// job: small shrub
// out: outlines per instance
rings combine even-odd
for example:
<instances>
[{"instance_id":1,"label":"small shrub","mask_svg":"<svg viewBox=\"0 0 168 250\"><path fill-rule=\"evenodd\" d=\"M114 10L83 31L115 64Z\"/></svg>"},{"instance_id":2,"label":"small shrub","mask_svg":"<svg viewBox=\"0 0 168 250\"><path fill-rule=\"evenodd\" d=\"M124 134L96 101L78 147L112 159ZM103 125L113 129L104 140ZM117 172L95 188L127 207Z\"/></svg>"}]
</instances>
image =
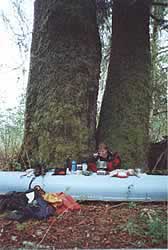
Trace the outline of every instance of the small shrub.
<instances>
[{"instance_id":1,"label":"small shrub","mask_svg":"<svg viewBox=\"0 0 168 250\"><path fill-rule=\"evenodd\" d=\"M147 230L146 235L151 237L152 238L152 242L154 243L158 243L158 242L163 240L167 240L167 224L165 220L164 221L160 218L157 216L152 219L154 220L148 220L147 223Z\"/></svg>"},{"instance_id":2,"label":"small shrub","mask_svg":"<svg viewBox=\"0 0 168 250\"><path fill-rule=\"evenodd\" d=\"M141 235L140 231L140 227L139 226L135 221L136 220L132 218L128 218L128 221L124 224L121 226L120 225L120 230L122 230L124 232L128 232L129 235Z\"/></svg>"},{"instance_id":3,"label":"small shrub","mask_svg":"<svg viewBox=\"0 0 168 250\"><path fill-rule=\"evenodd\" d=\"M126 232L130 235L136 235L138 236L151 238L152 243L158 243L162 241L166 241L167 239L167 225L166 214L163 213L163 211L157 211L153 209L145 208L144 208L137 217L133 218L129 216L128 221L121 226L120 225L119 230ZM131 209L136 207L136 203L129 203L129 208L131 208Z\"/></svg>"},{"instance_id":4,"label":"small shrub","mask_svg":"<svg viewBox=\"0 0 168 250\"><path fill-rule=\"evenodd\" d=\"M137 204L136 203L131 201L131 202L128 203L128 207L129 209L134 208L136 208Z\"/></svg>"}]
</instances>

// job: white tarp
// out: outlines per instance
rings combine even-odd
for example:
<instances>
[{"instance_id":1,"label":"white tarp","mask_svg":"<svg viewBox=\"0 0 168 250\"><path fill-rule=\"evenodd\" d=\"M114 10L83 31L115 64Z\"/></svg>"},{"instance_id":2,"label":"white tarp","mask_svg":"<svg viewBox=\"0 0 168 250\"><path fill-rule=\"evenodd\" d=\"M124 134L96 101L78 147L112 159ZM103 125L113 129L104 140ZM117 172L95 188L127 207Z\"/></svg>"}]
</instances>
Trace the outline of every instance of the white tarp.
<instances>
[{"instance_id":1,"label":"white tarp","mask_svg":"<svg viewBox=\"0 0 168 250\"><path fill-rule=\"evenodd\" d=\"M167 201L168 187L167 185L168 181L168 176L154 175L149 175L143 174L139 175L139 178L135 176L130 176L127 178L123 178L111 177L108 175L103 176L101 175L93 174L89 176L71 174L71 175L60 176L52 175L52 172L48 172L45 176L41 176L34 178L33 173L26 174L26 172L0 171L0 193L5 193L11 191L24 191L28 190L30 182L32 181L31 185L32 189L35 185L39 185L47 192L65 192L71 195L78 200L92 200L115 201Z\"/></svg>"}]
</instances>

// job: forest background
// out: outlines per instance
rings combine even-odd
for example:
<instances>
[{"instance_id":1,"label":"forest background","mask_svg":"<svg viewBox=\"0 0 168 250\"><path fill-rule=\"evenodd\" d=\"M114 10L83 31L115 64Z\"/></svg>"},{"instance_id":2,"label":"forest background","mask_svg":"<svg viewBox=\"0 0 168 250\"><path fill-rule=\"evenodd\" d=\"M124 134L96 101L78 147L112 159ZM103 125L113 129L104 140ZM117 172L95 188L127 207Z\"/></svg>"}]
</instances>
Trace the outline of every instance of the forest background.
<instances>
[{"instance_id":1,"label":"forest background","mask_svg":"<svg viewBox=\"0 0 168 250\"><path fill-rule=\"evenodd\" d=\"M26 88L28 79L30 53L33 17L33 1L21 0L10 0L7 9L1 7L0 17L1 25L8 34L12 45L18 50L18 54L16 64L11 64L11 60L5 63L1 62L0 69L0 73L7 74L11 72L15 72L14 75L17 76L17 81L18 85L21 89L17 105L14 107L7 107L4 98L3 93L1 93L0 110L0 156L1 168L8 168L10 164L20 167L17 163L18 156L23 139L24 123L25 101ZM167 92L168 70L168 38L167 34L168 28L168 12L164 1L160 1L161 5L153 5L151 12L150 23L150 38L152 61L152 107L150 111L150 142L157 142L162 139L163 136L167 135ZM111 13L110 1L105 1L101 5L101 1L97 1L98 5L98 17L99 31L102 48L102 52L100 84L98 102L98 114L99 114L102 98L104 92L108 69L110 53L111 25ZM12 86L14 81L12 78L10 81L10 86ZM6 85L5 81L1 84Z\"/></svg>"}]
</instances>

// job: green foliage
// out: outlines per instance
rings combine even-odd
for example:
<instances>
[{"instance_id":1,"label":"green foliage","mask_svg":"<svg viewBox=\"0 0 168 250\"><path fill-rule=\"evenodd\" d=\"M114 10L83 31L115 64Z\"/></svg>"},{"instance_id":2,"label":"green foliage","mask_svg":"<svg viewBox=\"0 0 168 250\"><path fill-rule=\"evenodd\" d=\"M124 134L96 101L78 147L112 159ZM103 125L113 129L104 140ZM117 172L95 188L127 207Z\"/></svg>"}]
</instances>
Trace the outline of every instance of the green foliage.
<instances>
[{"instance_id":1,"label":"green foliage","mask_svg":"<svg viewBox=\"0 0 168 250\"><path fill-rule=\"evenodd\" d=\"M167 238L167 225L166 221L162 221L159 217L155 217L152 221L148 221L147 224L147 230L146 235L151 237L152 238L152 242L155 243L159 242L161 240L166 240Z\"/></svg>"},{"instance_id":2,"label":"green foliage","mask_svg":"<svg viewBox=\"0 0 168 250\"><path fill-rule=\"evenodd\" d=\"M167 240L167 225L166 214L165 214L161 211L156 211L152 209L145 208L140 212L138 217L134 218L130 216L127 221L127 222L118 228L124 232L128 232L129 235L136 235L144 238L145 237L151 238L153 244L154 243L158 243L164 240ZM136 207L132 207L133 209ZM131 204L130 202L129 205Z\"/></svg>"},{"instance_id":3,"label":"green foliage","mask_svg":"<svg viewBox=\"0 0 168 250\"><path fill-rule=\"evenodd\" d=\"M145 235L149 237L151 237L152 242L154 243L158 243L158 242L163 240L167 240L167 222L165 218L162 213L162 211L157 211L157 212L151 209L148 209L148 210L141 212L140 216L140 220L146 224L146 228Z\"/></svg>"},{"instance_id":4,"label":"green foliage","mask_svg":"<svg viewBox=\"0 0 168 250\"><path fill-rule=\"evenodd\" d=\"M158 53L153 61L153 66L152 77L153 77L152 81L153 85L152 92L152 100L153 102L151 111L150 130L151 139L152 141L156 141L160 140L163 136L167 135L167 122L166 124L167 116L167 68L163 66L168 64L168 51L167 54L167 59L165 56L159 55L159 52ZM158 51L159 51L159 47L158 46Z\"/></svg>"},{"instance_id":5,"label":"green foliage","mask_svg":"<svg viewBox=\"0 0 168 250\"><path fill-rule=\"evenodd\" d=\"M129 235L140 235L140 229L138 225L138 224L135 223L134 219L130 218L129 218L126 224L123 225L119 228L124 232L128 232Z\"/></svg>"},{"instance_id":6,"label":"green foliage","mask_svg":"<svg viewBox=\"0 0 168 250\"><path fill-rule=\"evenodd\" d=\"M3 111L1 109L0 120L0 166L1 168L5 168L10 167L20 169L20 167L16 161L19 150L22 143L23 135L24 115L24 97L22 97L19 106Z\"/></svg>"},{"instance_id":7,"label":"green foliage","mask_svg":"<svg viewBox=\"0 0 168 250\"><path fill-rule=\"evenodd\" d=\"M150 133L151 141L155 142L160 140L163 136L167 135L167 96L168 66L168 44L167 44L165 32L162 25L164 22L160 23L153 18L151 25L151 41L152 63L152 102L150 122ZM155 6L153 9L153 14L157 19L162 20L167 19L166 16L168 12L166 10L163 6Z\"/></svg>"},{"instance_id":8,"label":"green foliage","mask_svg":"<svg viewBox=\"0 0 168 250\"><path fill-rule=\"evenodd\" d=\"M131 201L131 202L128 203L128 208L132 209L130 208L136 208L137 204L136 206L136 203Z\"/></svg>"}]
</instances>

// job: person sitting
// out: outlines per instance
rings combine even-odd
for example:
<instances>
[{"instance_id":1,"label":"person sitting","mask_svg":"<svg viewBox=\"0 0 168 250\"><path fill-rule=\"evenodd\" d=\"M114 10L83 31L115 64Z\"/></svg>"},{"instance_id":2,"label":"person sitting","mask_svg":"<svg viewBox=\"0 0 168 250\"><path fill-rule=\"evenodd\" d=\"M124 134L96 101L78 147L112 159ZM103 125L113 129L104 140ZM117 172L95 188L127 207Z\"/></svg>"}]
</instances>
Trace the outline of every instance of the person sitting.
<instances>
[{"instance_id":1,"label":"person sitting","mask_svg":"<svg viewBox=\"0 0 168 250\"><path fill-rule=\"evenodd\" d=\"M119 155L117 152L113 153L109 150L108 146L104 143L100 143L98 146L98 150L96 154L95 152L92 157L88 160L88 170L93 172L97 172L97 170L104 168L104 170L106 170L109 172L113 170L117 169L121 167L121 160Z\"/></svg>"}]
</instances>

